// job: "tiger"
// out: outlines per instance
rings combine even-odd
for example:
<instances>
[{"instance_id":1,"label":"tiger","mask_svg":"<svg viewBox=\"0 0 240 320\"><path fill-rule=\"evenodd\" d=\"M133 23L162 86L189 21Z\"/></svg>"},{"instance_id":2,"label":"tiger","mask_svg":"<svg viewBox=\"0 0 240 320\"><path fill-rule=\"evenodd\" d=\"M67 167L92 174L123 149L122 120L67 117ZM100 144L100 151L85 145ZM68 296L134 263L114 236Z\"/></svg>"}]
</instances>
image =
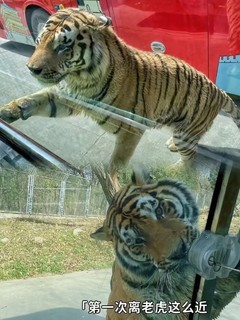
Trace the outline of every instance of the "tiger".
<instances>
[{"instance_id":1,"label":"tiger","mask_svg":"<svg viewBox=\"0 0 240 320\"><path fill-rule=\"evenodd\" d=\"M190 163L195 156L198 142L205 132L209 129L218 113L222 110L231 115L238 128L240 128L240 109L226 93L222 91L202 73L178 58L165 54L142 51L132 47L118 37L111 24L111 19L105 16L98 16L83 10L68 8L57 11L51 16L36 39L36 47L34 53L27 62L27 66L33 76L42 81L51 85L35 93L14 100L0 108L0 118L11 123L20 118L24 120L36 115L48 117L65 117L82 113L90 117L107 132L111 133L117 137L108 167L108 171L113 184L117 185L117 173L120 168L126 166L131 158L149 123L156 128L167 126L173 130L173 135L166 143L170 150L179 152L184 163ZM136 124L135 117L139 120L141 125ZM125 119L127 113L130 119ZM117 116L119 111L124 113Z\"/></svg>"},{"instance_id":2,"label":"tiger","mask_svg":"<svg viewBox=\"0 0 240 320\"><path fill-rule=\"evenodd\" d=\"M188 252L192 243L199 235L198 221L199 211L192 193L184 184L177 180L165 179L155 182L145 176L138 176L129 184L116 193L108 209L103 225L90 235L93 239L112 242L115 258L112 269L111 290L107 304L114 307L107 309L107 320L144 320L148 319L177 320L187 320L190 312L184 312L186 305L191 302L196 274L188 259ZM240 273L232 271L226 279L218 279L213 301L213 307L208 319L216 319L222 310L236 295L240 288ZM119 303L126 306L125 312L118 313ZM179 308L179 312L170 312L174 304ZM148 312L144 307L148 302ZM135 308L135 312L131 307L131 302ZM136 308L142 312L136 313ZM192 307L193 312L197 310ZM240 268L240 261L237 268Z\"/></svg>"}]
</instances>

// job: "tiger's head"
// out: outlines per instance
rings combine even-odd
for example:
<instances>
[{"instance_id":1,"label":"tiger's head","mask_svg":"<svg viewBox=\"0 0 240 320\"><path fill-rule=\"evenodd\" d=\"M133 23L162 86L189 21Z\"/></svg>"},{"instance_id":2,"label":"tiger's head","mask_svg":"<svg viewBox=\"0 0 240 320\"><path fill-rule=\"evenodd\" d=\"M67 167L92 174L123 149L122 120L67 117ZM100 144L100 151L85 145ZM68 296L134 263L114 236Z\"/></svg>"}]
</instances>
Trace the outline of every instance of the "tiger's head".
<instances>
[{"instance_id":1,"label":"tiger's head","mask_svg":"<svg viewBox=\"0 0 240 320\"><path fill-rule=\"evenodd\" d=\"M103 16L98 17L88 12L76 9L63 9L50 16L36 40L36 47L35 51L28 61L27 66L33 75L42 81L50 83L57 83L68 75L79 75L84 72L91 73L100 62L104 63L108 61L107 56L109 53L105 47L100 44L105 42L100 40L105 29L109 29L108 33L112 33L110 26L111 22L110 18ZM100 68L98 72L102 73Z\"/></svg>"},{"instance_id":2,"label":"tiger's head","mask_svg":"<svg viewBox=\"0 0 240 320\"><path fill-rule=\"evenodd\" d=\"M112 241L115 251L117 261L120 267L139 276L148 277L160 270L176 270L179 266L187 263L187 254L191 244L198 234L197 224L198 210L192 195L184 185L177 181L173 180L164 180L154 183L146 184L146 181L138 180L135 177L135 182L127 186L116 194L108 210L103 226L90 236L94 239Z\"/></svg>"}]
</instances>

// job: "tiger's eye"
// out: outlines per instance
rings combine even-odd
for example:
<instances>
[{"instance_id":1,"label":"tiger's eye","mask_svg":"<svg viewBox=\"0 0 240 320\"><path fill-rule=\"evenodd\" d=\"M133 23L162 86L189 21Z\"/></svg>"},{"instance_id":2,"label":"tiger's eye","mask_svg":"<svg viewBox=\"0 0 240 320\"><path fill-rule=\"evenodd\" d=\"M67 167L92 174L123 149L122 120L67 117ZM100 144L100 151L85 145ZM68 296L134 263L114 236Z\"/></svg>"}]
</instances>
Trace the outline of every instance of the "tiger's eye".
<instances>
[{"instance_id":1,"label":"tiger's eye","mask_svg":"<svg viewBox=\"0 0 240 320\"><path fill-rule=\"evenodd\" d=\"M160 205L155 211L157 219L159 220L165 218L164 211L162 207Z\"/></svg>"},{"instance_id":2,"label":"tiger's eye","mask_svg":"<svg viewBox=\"0 0 240 320\"><path fill-rule=\"evenodd\" d=\"M64 52L65 52L70 49L69 47L63 44L61 44L54 50L59 54L60 54Z\"/></svg>"},{"instance_id":3,"label":"tiger's eye","mask_svg":"<svg viewBox=\"0 0 240 320\"><path fill-rule=\"evenodd\" d=\"M141 246L137 246L134 245L130 246L129 245L129 249L132 250L130 251L136 254L139 254L141 251Z\"/></svg>"}]
</instances>

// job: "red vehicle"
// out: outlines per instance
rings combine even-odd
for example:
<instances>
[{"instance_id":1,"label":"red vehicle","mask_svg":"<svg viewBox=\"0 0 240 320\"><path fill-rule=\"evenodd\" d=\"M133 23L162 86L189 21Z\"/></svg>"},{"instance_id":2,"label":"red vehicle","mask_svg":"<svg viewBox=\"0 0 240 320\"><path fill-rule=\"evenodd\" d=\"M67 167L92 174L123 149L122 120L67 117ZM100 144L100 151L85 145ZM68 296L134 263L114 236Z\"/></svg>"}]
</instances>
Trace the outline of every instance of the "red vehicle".
<instances>
[{"instance_id":1,"label":"red vehicle","mask_svg":"<svg viewBox=\"0 0 240 320\"><path fill-rule=\"evenodd\" d=\"M229 93L240 96L240 0L234 0L118 0L64 0L59 3L55 0L0 0L0 37L24 43L33 44L33 40L43 24L49 15L62 7L81 7L96 13L102 12L112 17L114 27L120 37L124 39L127 43L144 50L154 50L167 53L183 59L207 75L222 88Z\"/></svg>"},{"instance_id":2,"label":"red vehicle","mask_svg":"<svg viewBox=\"0 0 240 320\"><path fill-rule=\"evenodd\" d=\"M64 7L77 7L84 8L90 11L98 13L102 12L99 1L93 0L84 1L82 0L64 0L60 2L53 0L0 0L0 37L2 37L14 41L34 45L34 40L41 29L41 28L51 14Z\"/></svg>"}]
</instances>

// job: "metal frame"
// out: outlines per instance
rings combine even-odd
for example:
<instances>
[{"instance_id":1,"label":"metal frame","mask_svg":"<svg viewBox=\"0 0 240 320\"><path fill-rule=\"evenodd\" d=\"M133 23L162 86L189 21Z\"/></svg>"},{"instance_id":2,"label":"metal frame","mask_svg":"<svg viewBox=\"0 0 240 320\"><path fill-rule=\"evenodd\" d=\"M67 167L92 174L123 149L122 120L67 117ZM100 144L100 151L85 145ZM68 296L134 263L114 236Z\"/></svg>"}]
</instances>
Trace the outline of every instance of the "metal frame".
<instances>
[{"instance_id":1,"label":"metal frame","mask_svg":"<svg viewBox=\"0 0 240 320\"><path fill-rule=\"evenodd\" d=\"M71 175L82 175L81 171L74 167L69 163L56 155L36 142L13 127L8 124L4 121L0 119L0 139L7 144L24 158L32 164L37 167L41 169L56 169L60 170L64 173Z\"/></svg>"},{"instance_id":2,"label":"metal frame","mask_svg":"<svg viewBox=\"0 0 240 320\"><path fill-rule=\"evenodd\" d=\"M224 159L226 161L221 162L210 207L209 213L206 225L205 230L210 230L217 234L224 235L228 234L240 187L240 156L238 162L230 160L231 156L230 153L228 158ZM213 300L213 295L215 290L217 279L211 280L206 280L197 274L196 276L192 299L192 307L194 307L197 301L207 301L207 314L192 314L189 316L189 320L207 320L211 311Z\"/></svg>"}]
</instances>

